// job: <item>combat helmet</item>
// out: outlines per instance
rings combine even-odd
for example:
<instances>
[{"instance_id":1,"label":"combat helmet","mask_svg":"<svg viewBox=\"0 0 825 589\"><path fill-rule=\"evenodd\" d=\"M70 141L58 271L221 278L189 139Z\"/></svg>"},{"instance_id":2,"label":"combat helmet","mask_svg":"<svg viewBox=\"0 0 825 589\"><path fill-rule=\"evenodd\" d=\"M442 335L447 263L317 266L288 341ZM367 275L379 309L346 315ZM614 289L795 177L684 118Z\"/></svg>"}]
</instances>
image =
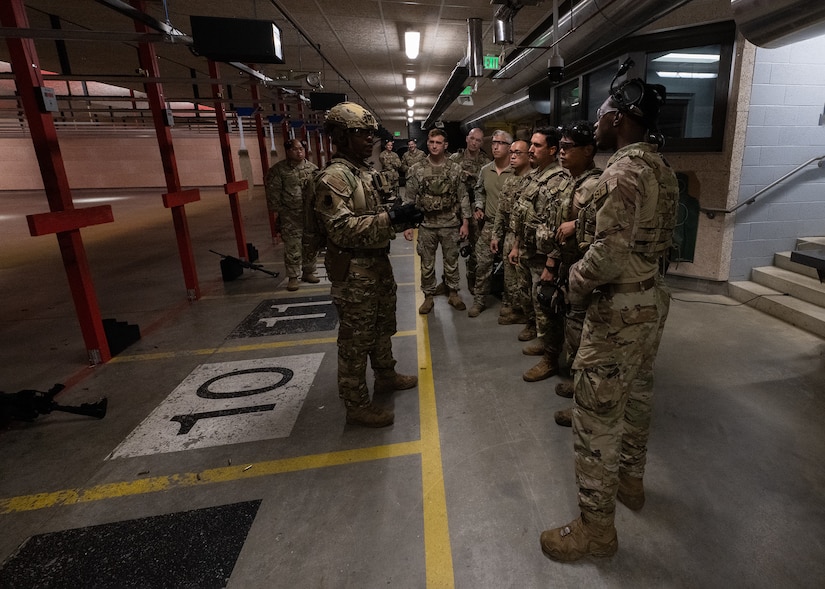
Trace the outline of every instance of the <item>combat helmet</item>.
<instances>
[{"instance_id":1,"label":"combat helmet","mask_svg":"<svg viewBox=\"0 0 825 589\"><path fill-rule=\"evenodd\" d=\"M336 105L329 110L325 118L325 126L333 126L348 129L365 129L378 130L378 124L373 114L358 104L351 102L343 102Z\"/></svg>"}]
</instances>

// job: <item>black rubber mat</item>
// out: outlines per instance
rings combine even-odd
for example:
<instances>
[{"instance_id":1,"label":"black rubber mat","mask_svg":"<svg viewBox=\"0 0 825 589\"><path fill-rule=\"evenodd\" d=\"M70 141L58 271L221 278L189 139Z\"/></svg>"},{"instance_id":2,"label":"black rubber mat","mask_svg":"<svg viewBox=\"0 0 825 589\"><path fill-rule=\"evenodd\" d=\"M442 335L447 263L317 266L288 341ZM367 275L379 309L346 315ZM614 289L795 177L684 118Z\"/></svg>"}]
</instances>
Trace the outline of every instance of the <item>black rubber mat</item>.
<instances>
[{"instance_id":1,"label":"black rubber mat","mask_svg":"<svg viewBox=\"0 0 825 589\"><path fill-rule=\"evenodd\" d=\"M338 319L337 312L329 295L296 298L263 300L228 337L233 338L261 337L294 333L302 333L333 330L337 327Z\"/></svg>"},{"instance_id":2,"label":"black rubber mat","mask_svg":"<svg viewBox=\"0 0 825 589\"><path fill-rule=\"evenodd\" d=\"M68 530L30 537L0 568L0 587L7 589L51 588L56 589L98 588L103 589L147 588L167 588L218 589L226 586L260 504L260 500Z\"/></svg>"}]
</instances>

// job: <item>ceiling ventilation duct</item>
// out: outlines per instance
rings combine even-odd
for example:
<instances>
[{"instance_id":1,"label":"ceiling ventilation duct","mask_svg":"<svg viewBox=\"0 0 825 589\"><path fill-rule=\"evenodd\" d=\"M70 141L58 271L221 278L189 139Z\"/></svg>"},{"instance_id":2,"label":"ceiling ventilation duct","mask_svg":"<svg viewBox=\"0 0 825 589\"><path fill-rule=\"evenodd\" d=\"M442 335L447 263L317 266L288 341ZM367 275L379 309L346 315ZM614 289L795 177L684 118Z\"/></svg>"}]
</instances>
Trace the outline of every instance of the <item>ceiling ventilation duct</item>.
<instances>
[{"instance_id":1,"label":"ceiling ventilation duct","mask_svg":"<svg viewBox=\"0 0 825 589\"><path fill-rule=\"evenodd\" d=\"M446 85L440 94L426 119L421 124L421 129L427 129L431 128L441 115L458 97L464 89L466 81L470 74L470 69L466 66L467 61L466 58L457 64L450 76Z\"/></svg>"},{"instance_id":2,"label":"ceiling ventilation duct","mask_svg":"<svg viewBox=\"0 0 825 589\"><path fill-rule=\"evenodd\" d=\"M731 0L731 8L737 25L747 40L758 46L766 48L776 48L789 44L805 40L825 34L825 2L812 2L808 0Z\"/></svg>"},{"instance_id":3,"label":"ceiling ventilation duct","mask_svg":"<svg viewBox=\"0 0 825 589\"><path fill-rule=\"evenodd\" d=\"M468 26L468 50L467 54L470 77L483 77L483 54L482 31L482 19L478 18L467 18Z\"/></svg>"},{"instance_id":4,"label":"ceiling ventilation duct","mask_svg":"<svg viewBox=\"0 0 825 589\"><path fill-rule=\"evenodd\" d=\"M552 28L541 34L530 43L530 47L515 52L507 58L507 64L492 76L498 90L506 94L510 94L526 88L544 78L547 73L546 52L556 44L560 54L567 56L569 62L582 58L600 48L637 31L691 0L584 0L573 7L573 11L561 16L558 23L559 41L555 40Z\"/></svg>"}]
</instances>

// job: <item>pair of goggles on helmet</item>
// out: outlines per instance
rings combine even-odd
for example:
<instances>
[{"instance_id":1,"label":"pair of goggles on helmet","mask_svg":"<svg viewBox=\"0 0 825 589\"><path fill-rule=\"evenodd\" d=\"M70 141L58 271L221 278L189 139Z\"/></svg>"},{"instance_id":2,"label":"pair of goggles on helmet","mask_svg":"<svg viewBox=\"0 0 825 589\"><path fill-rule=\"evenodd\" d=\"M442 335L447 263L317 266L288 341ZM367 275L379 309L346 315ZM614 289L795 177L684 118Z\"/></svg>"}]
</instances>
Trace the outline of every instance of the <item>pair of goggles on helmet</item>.
<instances>
[{"instance_id":1,"label":"pair of goggles on helmet","mask_svg":"<svg viewBox=\"0 0 825 589\"><path fill-rule=\"evenodd\" d=\"M593 124L588 121L582 121L566 127L562 131L562 138L559 144L559 149L571 149L577 147L581 147L595 144L594 128Z\"/></svg>"}]
</instances>

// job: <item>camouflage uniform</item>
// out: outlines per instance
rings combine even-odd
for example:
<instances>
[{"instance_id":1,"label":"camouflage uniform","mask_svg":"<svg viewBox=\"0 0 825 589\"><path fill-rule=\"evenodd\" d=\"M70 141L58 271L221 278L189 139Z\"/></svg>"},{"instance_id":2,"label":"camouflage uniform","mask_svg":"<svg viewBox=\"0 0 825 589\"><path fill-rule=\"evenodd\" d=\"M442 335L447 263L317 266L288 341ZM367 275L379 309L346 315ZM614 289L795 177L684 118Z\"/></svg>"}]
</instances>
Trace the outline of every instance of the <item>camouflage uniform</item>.
<instances>
[{"instance_id":1,"label":"camouflage uniform","mask_svg":"<svg viewBox=\"0 0 825 589\"><path fill-rule=\"evenodd\" d=\"M461 166L461 177L466 187L472 211L476 208L483 210L484 205L474 194L479 178L479 173L482 167L491 161L490 157L480 149L475 156L470 156L466 149L461 149L449 156L448 158ZM475 287L477 260L475 253L475 248L478 241L480 232L477 221L474 216L470 216L468 230L469 228L468 242L470 246L470 254L466 260L466 274L468 289L472 292Z\"/></svg>"},{"instance_id":2,"label":"camouflage uniform","mask_svg":"<svg viewBox=\"0 0 825 589\"><path fill-rule=\"evenodd\" d=\"M396 235L387 215L383 215L379 196L373 187L373 171L364 165L357 165L345 158L333 158L330 163L319 175L316 182L315 211L327 237L327 253L325 259L328 276L332 283L331 294L339 314L338 349L338 379L339 395L348 407L362 406L370 402L365 377L368 356L377 380L384 374L394 374L395 361L392 352L391 337L396 333L396 285L389 257L389 242Z\"/></svg>"},{"instance_id":3,"label":"camouflage uniform","mask_svg":"<svg viewBox=\"0 0 825 589\"><path fill-rule=\"evenodd\" d=\"M268 210L278 213L281 227L281 233L284 244L284 259L287 276L292 279L301 276L301 272L312 274L316 270L318 251L318 237L303 230L314 225L306 222L307 215L312 214L310 204L313 181L318 169L314 164L305 160L294 166L284 159L276 163L268 170L265 180L265 188Z\"/></svg>"},{"instance_id":4,"label":"camouflage uniform","mask_svg":"<svg viewBox=\"0 0 825 589\"><path fill-rule=\"evenodd\" d=\"M521 277L516 268L505 259L512 249L515 242L515 235L511 227L511 216L512 210L525 183L529 181L529 173L521 176L509 175L504 182L499 197L499 202L493 225L491 240L495 237L499 242L499 250L502 254L504 259L504 287L503 305L509 306L515 310L523 310L533 305L524 295L530 289L526 284L522 284Z\"/></svg>"},{"instance_id":5,"label":"camouflage uniform","mask_svg":"<svg viewBox=\"0 0 825 589\"><path fill-rule=\"evenodd\" d=\"M592 197L591 209L595 211L595 239L580 261L573 265L569 272L570 296L573 302L590 299L579 349L573 365L575 397L573 414L574 444L579 503L584 519L598 526L612 527L620 475L641 479L644 468L652 405L653 367L669 305L669 293L658 275L658 261L670 248L678 204L678 186L674 173L651 143L634 143L620 149L611 157Z\"/></svg>"},{"instance_id":6,"label":"camouflage uniform","mask_svg":"<svg viewBox=\"0 0 825 589\"><path fill-rule=\"evenodd\" d=\"M418 231L417 252L421 259L421 287L425 295L434 296L436 289L435 262L438 244L441 243L446 286L451 290L459 290L460 277L458 264L459 252L459 228L463 219L470 218L470 207L465 185L460 178L460 166L447 158L443 164L435 166L428 159L415 165L408 174L404 200L415 204L417 208L424 212L424 220L420 225Z\"/></svg>"},{"instance_id":7,"label":"camouflage uniform","mask_svg":"<svg viewBox=\"0 0 825 589\"><path fill-rule=\"evenodd\" d=\"M557 186L552 211L549 216L547 224L537 229L537 242L539 250L551 252L550 256L557 260L556 281L558 285L567 285L570 266L583 256L593 239L594 226L588 225L591 233L586 237L584 218L593 193L598 183L602 170L598 168L591 168L575 178L567 176ZM564 339L566 347L567 364L571 364L579 346L587 304L569 305L564 318ZM562 245L556 241L556 229L566 222L576 220L576 233ZM595 210L588 213L595 219Z\"/></svg>"},{"instance_id":8,"label":"camouflage uniform","mask_svg":"<svg viewBox=\"0 0 825 589\"><path fill-rule=\"evenodd\" d=\"M397 153L385 149L380 153L379 158L383 171L390 185L390 199L394 199L398 197L399 179L399 171L401 167L401 160Z\"/></svg>"},{"instance_id":9,"label":"camouflage uniform","mask_svg":"<svg viewBox=\"0 0 825 589\"><path fill-rule=\"evenodd\" d=\"M537 336L544 343L546 355L555 359L560 354L564 338L563 327L563 317L545 311L540 305L537 298L542 273L546 264L548 251L537 250L536 233L538 227L546 224L553 205L552 200L555 196L555 188L566 176L557 161L541 170L534 170L530 173L518 199L514 205L511 217L511 227L519 243L522 252L519 261L519 270L522 284L527 284L529 290L526 295L532 303L525 311L529 319L535 318Z\"/></svg>"},{"instance_id":10,"label":"camouflage uniform","mask_svg":"<svg viewBox=\"0 0 825 589\"><path fill-rule=\"evenodd\" d=\"M427 158L427 152L417 148L414 154L409 151L405 152L401 158L401 166L399 172L405 178L407 177L411 168L416 164Z\"/></svg>"},{"instance_id":11,"label":"camouflage uniform","mask_svg":"<svg viewBox=\"0 0 825 589\"><path fill-rule=\"evenodd\" d=\"M490 244L493 234L493 227L498 209L501 190L506 180L513 175L513 170L509 166L499 174L494 160L480 168L475 189L475 208L480 209L484 212L485 217L481 225L474 250L475 254L476 266L475 270L476 276L474 292L474 303L483 307L486 303L486 295L490 293L492 268L494 256L490 248Z\"/></svg>"}]
</instances>

